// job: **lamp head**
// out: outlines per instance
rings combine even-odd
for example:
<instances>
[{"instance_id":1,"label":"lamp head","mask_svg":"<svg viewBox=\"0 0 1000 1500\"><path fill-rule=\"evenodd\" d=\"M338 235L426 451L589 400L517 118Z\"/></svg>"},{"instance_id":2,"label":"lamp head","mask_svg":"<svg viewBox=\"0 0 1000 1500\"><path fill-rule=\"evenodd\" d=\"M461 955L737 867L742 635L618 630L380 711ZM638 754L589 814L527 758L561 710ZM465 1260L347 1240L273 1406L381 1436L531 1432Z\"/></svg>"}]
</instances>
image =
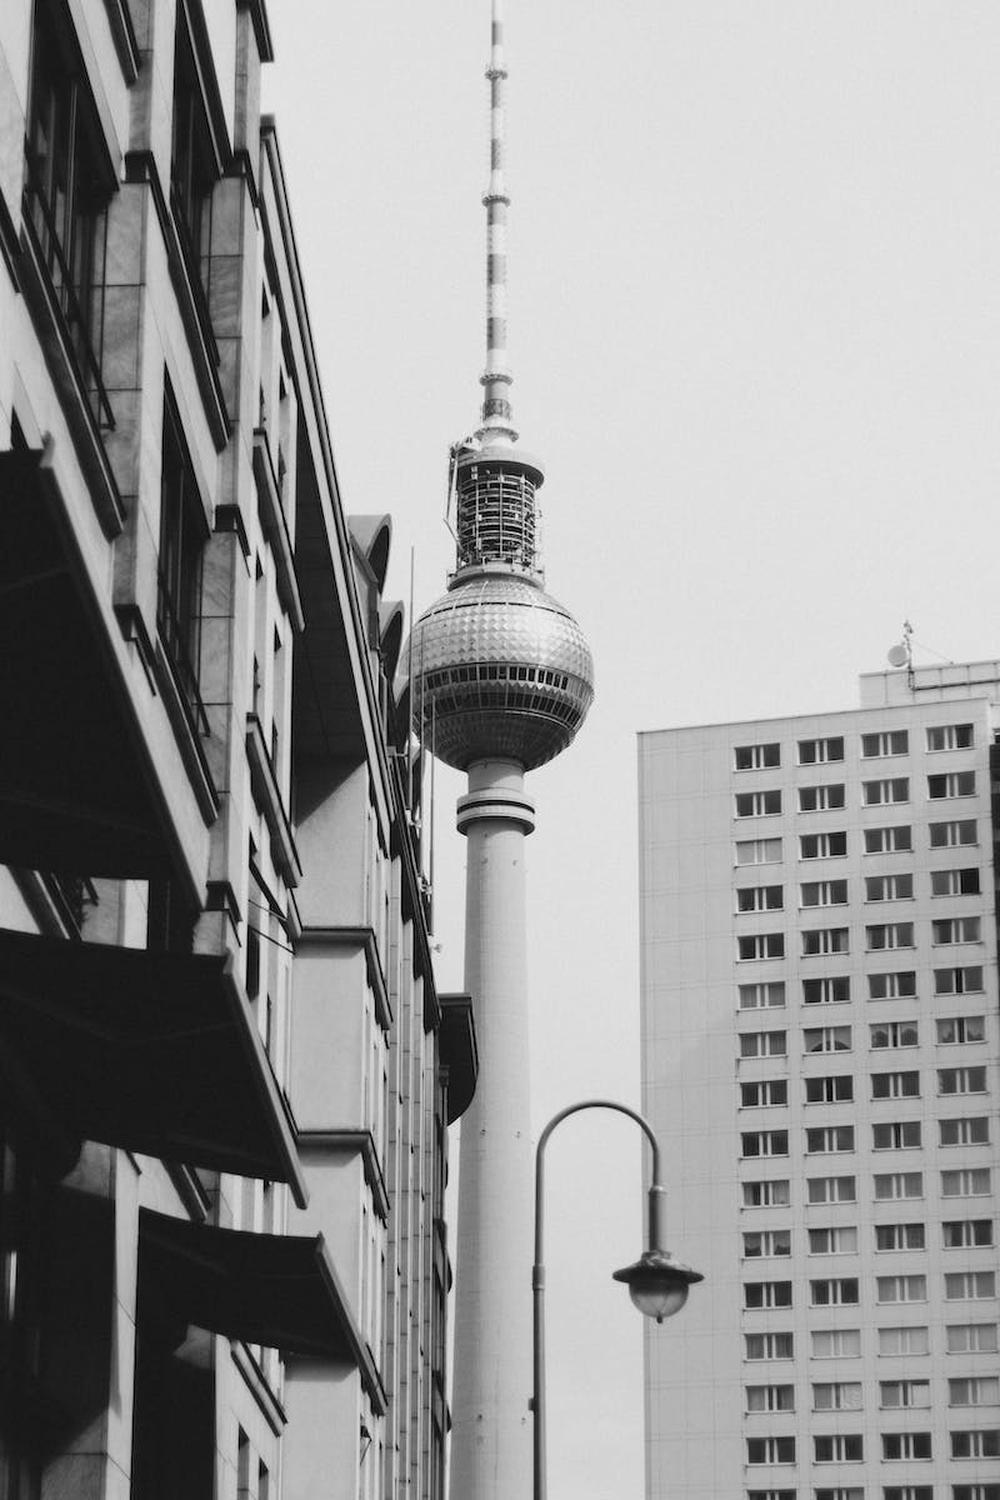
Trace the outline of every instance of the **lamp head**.
<instances>
[{"instance_id":1,"label":"lamp head","mask_svg":"<svg viewBox=\"0 0 1000 1500\"><path fill-rule=\"evenodd\" d=\"M658 1250L650 1250L643 1253L639 1261L613 1273L613 1278L627 1284L632 1302L643 1315L654 1318L659 1323L680 1311L687 1299L689 1286L704 1279L703 1275L675 1258L672 1253Z\"/></svg>"}]
</instances>

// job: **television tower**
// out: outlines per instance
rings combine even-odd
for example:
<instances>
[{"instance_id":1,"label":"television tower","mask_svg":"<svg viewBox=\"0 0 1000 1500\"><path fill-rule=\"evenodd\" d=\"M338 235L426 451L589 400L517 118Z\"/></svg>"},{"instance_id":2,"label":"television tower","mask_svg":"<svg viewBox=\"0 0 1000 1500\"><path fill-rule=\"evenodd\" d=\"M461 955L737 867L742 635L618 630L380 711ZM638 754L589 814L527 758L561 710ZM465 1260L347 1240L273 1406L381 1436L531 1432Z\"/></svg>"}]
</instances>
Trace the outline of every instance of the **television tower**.
<instances>
[{"instance_id":1,"label":"television tower","mask_svg":"<svg viewBox=\"0 0 1000 1500\"><path fill-rule=\"evenodd\" d=\"M537 549L536 494L545 477L539 461L518 449L512 414L507 347L507 194L504 177L504 34L502 0L492 0L490 61L491 161L487 193L487 318L481 423L473 436L453 447L448 500L455 498L456 566L445 593L416 622L408 656L413 665L413 728L431 754L468 774L468 791L457 803L457 827L467 838L465 985L474 999L480 1059L477 1093L462 1122L458 1213L451 1500L509 1500L529 1496L532 1478L530 1413L533 1168L530 1120L524 840L534 827L534 805L525 792L524 773L552 759L570 744L593 699L593 667L590 651L574 617L544 590Z\"/></svg>"}]
</instances>

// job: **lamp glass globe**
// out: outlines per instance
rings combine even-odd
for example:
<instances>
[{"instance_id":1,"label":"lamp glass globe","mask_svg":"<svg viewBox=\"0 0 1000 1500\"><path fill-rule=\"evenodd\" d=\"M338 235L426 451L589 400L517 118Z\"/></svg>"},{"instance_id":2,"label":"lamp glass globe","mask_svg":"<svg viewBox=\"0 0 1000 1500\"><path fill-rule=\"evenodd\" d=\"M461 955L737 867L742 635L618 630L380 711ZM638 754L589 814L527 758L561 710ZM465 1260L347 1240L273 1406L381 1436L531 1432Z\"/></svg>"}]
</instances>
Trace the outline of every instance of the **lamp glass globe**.
<instances>
[{"instance_id":1,"label":"lamp glass globe","mask_svg":"<svg viewBox=\"0 0 1000 1500\"><path fill-rule=\"evenodd\" d=\"M651 1276L647 1278L637 1278L629 1284L629 1293L633 1304L643 1315L654 1319L659 1323L680 1311L686 1303L688 1295L688 1284L678 1279Z\"/></svg>"}]
</instances>

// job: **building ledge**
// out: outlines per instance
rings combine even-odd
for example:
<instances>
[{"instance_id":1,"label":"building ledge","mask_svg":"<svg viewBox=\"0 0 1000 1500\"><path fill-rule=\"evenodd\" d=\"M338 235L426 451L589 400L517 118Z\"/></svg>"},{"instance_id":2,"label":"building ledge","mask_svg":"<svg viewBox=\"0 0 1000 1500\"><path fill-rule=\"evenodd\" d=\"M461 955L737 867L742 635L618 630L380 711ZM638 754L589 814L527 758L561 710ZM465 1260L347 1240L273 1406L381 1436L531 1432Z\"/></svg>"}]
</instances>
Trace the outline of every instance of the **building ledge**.
<instances>
[{"instance_id":1,"label":"building ledge","mask_svg":"<svg viewBox=\"0 0 1000 1500\"><path fill-rule=\"evenodd\" d=\"M275 558L278 593L296 633L301 633L306 626L295 569L293 547L282 502L278 477L275 472L267 433L262 427L254 431L253 456L253 471L255 476L262 526Z\"/></svg>"},{"instance_id":2,"label":"building ledge","mask_svg":"<svg viewBox=\"0 0 1000 1500\"><path fill-rule=\"evenodd\" d=\"M311 1130L298 1132L297 1139L300 1154L305 1155L326 1151L345 1152L362 1156L365 1179L372 1193L376 1210L383 1222L387 1221L390 1209L389 1198L381 1163L373 1135L369 1129L344 1129L340 1130Z\"/></svg>"},{"instance_id":3,"label":"building ledge","mask_svg":"<svg viewBox=\"0 0 1000 1500\"><path fill-rule=\"evenodd\" d=\"M349 926L323 927L307 926L302 928L299 940L299 947L310 944L364 949L368 982L374 994L376 1016L383 1030L388 1032L393 1022L393 1015L374 930L371 926Z\"/></svg>"},{"instance_id":4,"label":"building ledge","mask_svg":"<svg viewBox=\"0 0 1000 1500\"><path fill-rule=\"evenodd\" d=\"M247 715L246 749L250 767L252 792L268 827L274 857L287 885L294 888L301 881L303 872L269 752L267 748L259 718L253 713Z\"/></svg>"}]
</instances>

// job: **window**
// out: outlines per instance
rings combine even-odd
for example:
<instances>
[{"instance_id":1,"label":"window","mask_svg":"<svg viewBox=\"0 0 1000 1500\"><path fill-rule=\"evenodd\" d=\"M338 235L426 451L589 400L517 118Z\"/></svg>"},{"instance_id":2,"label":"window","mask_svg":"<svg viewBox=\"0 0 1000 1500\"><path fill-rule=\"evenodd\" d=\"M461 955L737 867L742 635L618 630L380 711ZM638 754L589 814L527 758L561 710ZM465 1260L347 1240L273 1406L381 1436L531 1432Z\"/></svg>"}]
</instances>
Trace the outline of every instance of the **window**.
<instances>
[{"instance_id":1,"label":"window","mask_svg":"<svg viewBox=\"0 0 1000 1500\"><path fill-rule=\"evenodd\" d=\"M927 1380L905 1380L879 1381L879 1406L884 1409L897 1409L901 1408L926 1409L930 1408L930 1384Z\"/></svg>"},{"instance_id":2,"label":"window","mask_svg":"<svg viewBox=\"0 0 1000 1500\"><path fill-rule=\"evenodd\" d=\"M764 1207L787 1206L790 1201L790 1184L788 1179L773 1179L742 1183L743 1207Z\"/></svg>"},{"instance_id":3,"label":"window","mask_svg":"<svg viewBox=\"0 0 1000 1500\"><path fill-rule=\"evenodd\" d=\"M886 1327L878 1329L878 1355L883 1356L910 1355L925 1355L929 1353L929 1329L923 1326L904 1326L900 1327Z\"/></svg>"},{"instance_id":4,"label":"window","mask_svg":"<svg viewBox=\"0 0 1000 1500\"><path fill-rule=\"evenodd\" d=\"M984 1196L991 1192L991 1172L989 1167L981 1167L941 1171L941 1193L943 1197Z\"/></svg>"},{"instance_id":5,"label":"window","mask_svg":"<svg viewBox=\"0 0 1000 1500\"><path fill-rule=\"evenodd\" d=\"M925 1227L923 1223L897 1223L875 1226L876 1251L895 1251L925 1249Z\"/></svg>"},{"instance_id":6,"label":"window","mask_svg":"<svg viewBox=\"0 0 1000 1500\"><path fill-rule=\"evenodd\" d=\"M974 726L970 723L933 726L928 726L926 732L926 749L931 752L973 748L974 740Z\"/></svg>"},{"instance_id":7,"label":"window","mask_svg":"<svg viewBox=\"0 0 1000 1500\"><path fill-rule=\"evenodd\" d=\"M782 795L780 789L770 789L735 794L735 817L740 818L772 816L782 813Z\"/></svg>"},{"instance_id":8,"label":"window","mask_svg":"<svg viewBox=\"0 0 1000 1500\"><path fill-rule=\"evenodd\" d=\"M882 1458L887 1461L918 1460L929 1460L932 1455L931 1434L922 1432L882 1433Z\"/></svg>"},{"instance_id":9,"label":"window","mask_svg":"<svg viewBox=\"0 0 1000 1500\"><path fill-rule=\"evenodd\" d=\"M967 1272L945 1273L945 1295L947 1300L976 1300L996 1297L996 1273L992 1271L971 1271Z\"/></svg>"},{"instance_id":10,"label":"window","mask_svg":"<svg viewBox=\"0 0 1000 1500\"><path fill-rule=\"evenodd\" d=\"M931 775L927 777L928 797L932 800L938 800L976 795L975 771L968 770Z\"/></svg>"},{"instance_id":11,"label":"window","mask_svg":"<svg viewBox=\"0 0 1000 1500\"><path fill-rule=\"evenodd\" d=\"M859 1287L858 1278L824 1278L810 1281L810 1306L855 1305L859 1302Z\"/></svg>"},{"instance_id":12,"label":"window","mask_svg":"<svg viewBox=\"0 0 1000 1500\"><path fill-rule=\"evenodd\" d=\"M756 961L770 959L779 959L784 957L784 935L780 933L770 933L740 936L737 941L739 961Z\"/></svg>"},{"instance_id":13,"label":"window","mask_svg":"<svg viewBox=\"0 0 1000 1500\"><path fill-rule=\"evenodd\" d=\"M918 1070L880 1073L871 1074L871 1099L893 1099L907 1097L919 1097L920 1091Z\"/></svg>"},{"instance_id":14,"label":"window","mask_svg":"<svg viewBox=\"0 0 1000 1500\"><path fill-rule=\"evenodd\" d=\"M741 1153L744 1158L759 1157L775 1157L788 1155L788 1130L772 1131L746 1132L741 1134Z\"/></svg>"},{"instance_id":15,"label":"window","mask_svg":"<svg viewBox=\"0 0 1000 1500\"><path fill-rule=\"evenodd\" d=\"M786 1052L786 1032L782 1031L747 1032L740 1035L740 1055L744 1058L776 1056L784 1056Z\"/></svg>"},{"instance_id":16,"label":"window","mask_svg":"<svg viewBox=\"0 0 1000 1500\"><path fill-rule=\"evenodd\" d=\"M847 928L832 928L802 931L802 953L806 956L811 956L834 953L843 954L849 952L849 936Z\"/></svg>"},{"instance_id":17,"label":"window","mask_svg":"<svg viewBox=\"0 0 1000 1500\"><path fill-rule=\"evenodd\" d=\"M908 872L896 872L898 873L866 877L865 882L865 897L868 902L877 902L893 900L911 899L913 895L913 875Z\"/></svg>"},{"instance_id":18,"label":"window","mask_svg":"<svg viewBox=\"0 0 1000 1500\"><path fill-rule=\"evenodd\" d=\"M908 1485L904 1486L889 1486L883 1487L882 1494L883 1500L933 1500L934 1491L932 1485Z\"/></svg>"},{"instance_id":19,"label":"window","mask_svg":"<svg viewBox=\"0 0 1000 1500\"><path fill-rule=\"evenodd\" d=\"M860 1434L838 1434L814 1435L814 1458L816 1463L859 1462L863 1460L863 1440Z\"/></svg>"},{"instance_id":20,"label":"window","mask_svg":"<svg viewBox=\"0 0 1000 1500\"><path fill-rule=\"evenodd\" d=\"M846 1003L850 1001L850 979L846 976L802 980L802 993L803 1003L807 1005L834 1003Z\"/></svg>"},{"instance_id":21,"label":"window","mask_svg":"<svg viewBox=\"0 0 1000 1500\"><path fill-rule=\"evenodd\" d=\"M953 1379L948 1380L949 1405L962 1407L1000 1404L1000 1379L994 1375Z\"/></svg>"},{"instance_id":22,"label":"window","mask_svg":"<svg viewBox=\"0 0 1000 1500\"><path fill-rule=\"evenodd\" d=\"M925 1275L880 1276L876 1278L877 1300L880 1303L926 1302L927 1298L927 1280Z\"/></svg>"},{"instance_id":23,"label":"window","mask_svg":"<svg viewBox=\"0 0 1000 1500\"><path fill-rule=\"evenodd\" d=\"M823 1077L805 1079L805 1093L806 1103L824 1103L845 1102L853 1100L853 1075L835 1075Z\"/></svg>"},{"instance_id":24,"label":"window","mask_svg":"<svg viewBox=\"0 0 1000 1500\"><path fill-rule=\"evenodd\" d=\"M786 1001L784 983L779 981L739 985L739 1009L744 1010L771 1008L784 1008Z\"/></svg>"},{"instance_id":25,"label":"window","mask_svg":"<svg viewBox=\"0 0 1000 1500\"><path fill-rule=\"evenodd\" d=\"M983 966L976 965L934 970L935 995L946 994L978 993L983 991Z\"/></svg>"},{"instance_id":26,"label":"window","mask_svg":"<svg viewBox=\"0 0 1000 1500\"><path fill-rule=\"evenodd\" d=\"M988 1246L992 1246L994 1241L992 1220L987 1219L973 1219L975 1220L943 1221L942 1228L944 1249L951 1249Z\"/></svg>"},{"instance_id":27,"label":"window","mask_svg":"<svg viewBox=\"0 0 1000 1500\"><path fill-rule=\"evenodd\" d=\"M806 1129L806 1149L808 1154L832 1154L854 1151L854 1125L840 1125Z\"/></svg>"},{"instance_id":28,"label":"window","mask_svg":"<svg viewBox=\"0 0 1000 1500\"><path fill-rule=\"evenodd\" d=\"M798 742L798 764L823 764L844 761L844 739L840 736L802 740Z\"/></svg>"},{"instance_id":29,"label":"window","mask_svg":"<svg viewBox=\"0 0 1000 1500\"><path fill-rule=\"evenodd\" d=\"M910 948L914 946L914 924L909 922L866 925L866 950L871 951L893 949Z\"/></svg>"},{"instance_id":30,"label":"window","mask_svg":"<svg viewBox=\"0 0 1000 1500\"><path fill-rule=\"evenodd\" d=\"M917 991L915 971L894 971L885 973L869 974L868 979L869 999L880 1000L915 997Z\"/></svg>"},{"instance_id":31,"label":"window","mask_svg":"<svg viewBox=\"0 0 1000 1500\"><path fill-rule=\"evenodd\" d=\"M812 1384L812 1400L813 1410L819 1411L836 1410L860 1410L862 1406L862 1386L860 1382L828 1382Z\"/></svg>"},{"instance_id":32,"label":"window","mask_svg":"<svg viewBox=\"0 0 1000 1500\"><path fill-rule=\"evenodd\" d=\"M219 174L216 168L214 143L200 80L200 72L184 6L178 5L176 26L171 175L171 206L193 281L201 288L207 284L207 268L211 244L212 210L212 189Z\"/></svg>"},{"instance_id":33,"label":"window","mask_svg":"<svg viewBox=\"0 0 1000 1500\"><path fill-rule=\"evenodd\" d=\"M1000 1500L1000 1484L994 1483L987 1483L983 1484L952 1485L952 1500Z\"/></svg>"},{"instance_id":34,"label":"window","mask_svg":"<svg viewBox=\"0 0 1000 1500\"><path fill-rule=\"evenodd\" d=\"M829 906L846 904L848 899L848 887L846 879L803 883L801 887L801 907Z\"/></svg>"},{"instance_id":35,"label":"window","mask_svg":"<svg viewBox=\"0 0 1000 1500\"><path fill-rule=\"evenodd\" d=\"M766 743L747 746L737 746L734 750L734 768L738 771L757 770L771 768L780 766L780 745L776 743Z\"/></svg>"},{"instance_id":36,"label":"window","mask_svg":"<svg viewBox=\"0 0 1000 1500\"><path fill-rule=\"evenodd\" d=\"M921 1123L916 1121L878 1123L873 1125L873 1149L877 1151L881 1150L912 1149L921 1147Z\"/></svg>"},{"instance_id":37,"label":"window","mask_svg":"<svg viewBox=\"0 0 1000 1500\"><path fill-rule=\"evenodd\" d=\"M892 756L904 755L908 753L908 730L899 730L862 734L861 739L861 754L863 758L882 758Z\"/></svg>"},{"instance_id":38,"label":"window","mask_svg":"<svg viewBox=\"0 0 1000 1500\"><path fill-rule=\"evenodd\" d=\"M747 1361L782 1359L791 1359L793 1355L793 1336L791 1332L768 1332L768 1333L745 1334L745 1357Z\"/></svg>"},{"instance_id":39,"label":"window","mask_svg":"<svg viewBox=\"0 0 1000 1500\"><path fill-rule=\"evenodd\" d=\"M904 803L909 800L909 777L896 777L862 782L862 792L864 805L869 806Z\"/></svg>"},{"instance_id":40,"label":"window","mask_svg":"<svg viewBox=\"0 0 1000 1500\"><path fill-rule=\"evenodd\" d=\"M807 1201L811 1204L846 1202L856 1202L856 1179L851 1175L807 1178Z\"/></svg>"},{"instance_id":41,"label":"window","mask_svg":"<svg viewBox=\"0 0 1000 1500\"><path fill-rule=\"evenodd\" d=\"M915 1021L900 1021L878 1022L870 1025L870 1045L873 1050L909 1048L918 1046L918 1025Z\"/></svg>"},{"instance_id":42,"label":"window","mask_svg":"<svg viewBox=\"0 0 1000 1500\"><path fill-rule=\"evenodd\" d=\"M778 910L783 910L783 887L779 885L770 885L737 889L737 909L739 913L745 913Z\"/></svg>"},{"instance_id":43,"label":"window","mask_svg":"<svg viewBox=\"0 0 1000 1500\"><path fill-rule=\"evenodd\" d=\"M977 1145L988 1144L990 1139L988 1116L974 1116L943 1119L939 1120L939 1144L943 1147Z\"/></svg>"},{"instance_id":44,"label":"window","mask_svg":"<svg viewBox=\"0 0 1000 1500\"><path fill-rule=\"evenodd\" d=\"M747 1465L780 1464L791 1464L795 1462L795 1438L791 1436L770 1436L746 1439Z\"/></svg>"},{"instance_id":45,"label":"window","mask_svg":"<svg viewBox=\"0 0 1000 1500\"><path fill-rule=\"evenodd\" d=\"M858 1357L861 1352L861 1335L859 1329L824 1329L811 1331L811 1353L813 1358L841 1358Z\"/></svg>"},{"instance_id":46,"label":"window","mask_svg":"<svg viewBox=\"0 0 1000 1500\"><path fill-rule=\"evenodd\" d=\"M909 825L894 825L865 829L864 834L865 854L903 852L910 852L912 848L912 833Z\"/></svg>"},{"instance_id":47,"label":"window","mask_svg":"<svg viewBox=\"0 0 1000 1500\"><path fill-rule=\"evenodd\" d=\"M829 832L805 834L800 836L800 859L807 860L825 858L844 857L847 853L847 835L845 831L833 831Z\"/></svg>"},{"instance_id":48,"label":"window","mask_svg":"<svg viewBox=\"0 0 1000 1500\"><path fill-rule=\"evenodd\" d=\"M862 1486L840 1486L838 1487L817 1487L814 1491L814 1500L865 1500L865 1493Z\"/></svg>"},{"instance_id":49,"label":"window","mask_svg":"<svg viewBox=\"0 0 1000 1500\"><path fill-rule=\"evenodd\" d=\"M985 1040L985 1015L972 1015L936 1019L936 1036L938 1044L947 1045L957 1045L982 1042Z\"/></svg>"},{"instance_id":50,"label":"window","mask_svg":"<svg viewBox=\"0 0 1000 1500\"><path fill-rule=\"evenodd\" d=\"M1000 1456L1000 1429L977 1429L965 1431L952 1431L950 1435L951 1445L951 1456L955 1459L982 1458L987 1457L994 1458Z\"/></svg>"},{"instance_id":51,"label":"window","mask_svg":"<svg viewBox=\"0 0 1000 1500\"><path fill-rule=\"evenodd\" d=\"M735 846L736 864L741 866L779 863L782 859L782 842L780 838L738 840Z\"/></svg>"},{"instance_id":52,"label":"window","mask_svg":"<svg viewBox=\"0 0 1000 1500\"><path fill-rule=\"evenodd\" d=\"M978 867L961 867L931 871L931 894L935 897L964 895L981 893L980 871Z\"/></svg>"},{"instance_id":53,"label":"window","mask_svg":"<svg viewBox=\"0 0 1000 1500\"><path fill-rule=\"evenodd\" d=\"M58 308L77 373L93 417L104 427L114 426L111 410L103 385L100 364L104 327L104 287L108 205L116 185L87 81L86 69L66 42L56 19L60 7L38 0L32 46L33 65L26 135L24 221L46 273L50 295Z\"/></svg>"},{"instance_id":54,"label":"window","mask_svg":"<svg viewBox=\"0 0 1000 1500\"><path fill-rule=\"evenodd\" d=\"M792 1281L764 1281L744 1284L744 1308L751 1309L785 1308L792 1306Z\"/></svg>"},{"instance_id":55,"label":"window","mask_svg":"<svg viewBox=\"0 0 1000 1500\"><path fill-rule=\"evenodd\" d=\"M199 736L207 725L199 689L202 561L207 534L205 515L176 407L168 388L164 398L161 479L157 626L160 639L177 679L193 732Z\"/></svg>"},{"instance_id":56,"label":"window","mask_svg":"<svg viewBox=\"0 0 1000 1500\"><path fill-rule=\"evenodd\" d=\"M929 832L930 848L972 846L978 843L976 819L961 819L929 824Z\"/></svg>"},{"instance_id":57,"label":"window","mask_svg":"<svg viewBox=\"0 0 1000 1500\"><path fill-rule=\"evenodd\" d=\"M788 1104L788 1085L786 1079L775 1079L741 1084L741 1104L745 1107L770 1107Z\"/></svg>"},{"instance_id":58,"label":"window","mask_svg":"<svg viewBox=\"0 0 1000 1500\"><path fill-rule=\"evenodd\" d=\"M874 1193L876 1201L918 1198L923 1197L923 1175L919 1172L907 1172L905 1173L880 1173L874 1175Z\"/></svg>"},{"instance_id":59,"label":"window","mask_svg":"<svg viewBox=\"0 0 1000 1500\"><path fill-rule=\"evenodd\" d=\"M856 1226L830 1226L825 1228L809 1229L808 1234L809 1254L852 1254L858 1251L858 1232Z\"/></svg>"},{"instance_id":60,"label":"window","mask_svg":"<svg viewBox=\"0 0 1000 1500\"><path fill-rule=\"evenodd\" d=\"M938 1069L938 1093L942 1095L986 1092L986 1070L984 1066L973 1067L942 1069Z\"/></svg>"},{"instance_id":61,"label":"window","mask_svg":"<svg viewBox=\"0 0 1000 1500\"><path fill-rule=\"evenodd\" d=\"M791 1252L791 1232L788 1228L781 1230L769 1230L743 1233L743 1254L745 1258L767 1258L788 1256Z\"/></svg>"},{"instance_id":62,"label":"window","mask_svg":"<svg viewBox=\"0 0 1000 1500\"><path fill-rule=\"evenodd\" d=\"M949 1353L996 1353L998 1348L997 1331L997 1324L984 1322L953 1325L946 1325L946 1346Z\"/></svg>"},{"instance_id":63,"label":"window","mask_svg":"<svg viewBox=\"0 0 1000 1500\"><path fill-rule=\"evenodd\" d=\"M944 945L968 942L979 942L981 938L981 920L977 917L956 917L932 921L932 941L934 945Z\"/></svg>"},{"instance_id":64,"label":"window","mask_svg":"<svg viewBox=\"0 0 1000 1500\"><path fill-rule=\"evenodd\" d=\"M753 1385L745 1387L745 1408L747 1412L794 1411L794 1386L789 1384L777 1385Z\"/></svg>"},{"instance_id":65,"label":"window","mask_svg":"<svg viewBox=\"0 0 1000 1500\"><path fill-rule=\"evenodd\" d=\"M799 787L799 812L831 811L844 809L846 801L844 784L824 784Z\"/></svg>"},{"instance_id":66,"label":"window","mask_svg":"<svg viewBox=\"0 0 1000 1500\"><path fill-rule=\"evenodd\" d=\"M768 1489L751 1489L746 1490L747 1500L797 1500L797 1490L793 1488L789 1489L774 1488Z\"/></svg>"},{"instance_id":67,"label":"window","mask_svg":"<svg viewBox=\"0 0 1000 1500\"><path fill-rule=\"evenodd\" d=\"M805 1028L803 1033L804 1049L808 1054L851 1050L852 1035L850 1026L828 1026Z\"/></svg>"}]
</instances>

